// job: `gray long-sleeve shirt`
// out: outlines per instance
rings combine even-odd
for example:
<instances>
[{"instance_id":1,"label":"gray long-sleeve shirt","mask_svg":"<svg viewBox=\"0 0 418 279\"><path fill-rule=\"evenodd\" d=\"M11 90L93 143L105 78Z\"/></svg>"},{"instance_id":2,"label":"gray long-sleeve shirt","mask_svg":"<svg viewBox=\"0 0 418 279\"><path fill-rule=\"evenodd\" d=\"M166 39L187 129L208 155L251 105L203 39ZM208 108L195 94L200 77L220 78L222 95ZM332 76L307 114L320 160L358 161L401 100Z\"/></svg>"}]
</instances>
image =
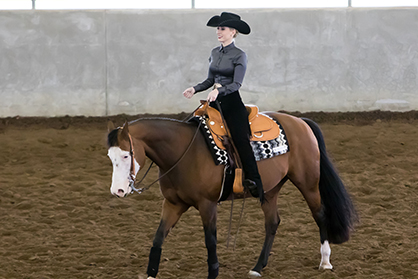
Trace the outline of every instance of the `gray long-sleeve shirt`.
<instances>
[{"instance_id":1,"label":"gray long-sleeve shirt","mask_svg":"<svg viewBox=\"0 0 418 279\"><path fill-rule=\"evenodd\" d=\"M225 47L221 46L214 48L209 59L209 70L207 79L201 83L197 84L194 88L196 93L206 90L216 83L222 84L222 87L218 88L219 96L223 96L233 92L238 91L242 84L245 75L247 64L247 57L245 52L235 46L234 42Z\"/></svg>"}]
</instances>

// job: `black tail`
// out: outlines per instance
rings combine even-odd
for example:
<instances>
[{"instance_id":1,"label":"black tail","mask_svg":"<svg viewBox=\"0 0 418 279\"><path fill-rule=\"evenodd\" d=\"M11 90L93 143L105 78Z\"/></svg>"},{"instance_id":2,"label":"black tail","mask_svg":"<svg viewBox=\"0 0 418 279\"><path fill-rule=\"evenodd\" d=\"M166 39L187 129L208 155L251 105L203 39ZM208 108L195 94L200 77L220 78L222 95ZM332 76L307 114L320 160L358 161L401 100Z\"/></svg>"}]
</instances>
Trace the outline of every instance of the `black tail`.
<instances>
[{"instance_id":1,"label":"black tail","mask_svg":"<svg viewBox=\"0 0 418 279\"><path fill-rule=\"evenodd\" d=\"M324 217L325 227L327 230L327 238L330 243L340 244L348 240L355 221L357 221L357 215L349 194L348 194L342 181L327 154L324 139L321 131L318 125L314 121L304 118L303 119L309 126L317 139L320 152L320 177L319 186L320 194L324 210Z\"/></svg>"}]
</instances>

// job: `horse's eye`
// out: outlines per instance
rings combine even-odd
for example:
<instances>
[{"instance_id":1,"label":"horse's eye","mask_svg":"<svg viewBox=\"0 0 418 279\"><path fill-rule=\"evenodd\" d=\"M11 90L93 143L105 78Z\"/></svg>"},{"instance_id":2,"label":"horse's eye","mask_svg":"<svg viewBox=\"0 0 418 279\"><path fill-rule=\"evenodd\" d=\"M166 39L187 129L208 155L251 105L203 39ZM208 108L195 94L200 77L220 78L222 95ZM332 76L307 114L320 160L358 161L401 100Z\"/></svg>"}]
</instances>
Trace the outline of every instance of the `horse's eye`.
<instances>
[{"instance_id":1,"label":"horse's eye","mask_svg":"<svg viewBox=\"0 0 418 279\"><path fill-rule=\"evenodd\" d=\"M125 155L124 158L125 159L126 159L130 157L127 155Z\"/></svg>"}]
</instances>

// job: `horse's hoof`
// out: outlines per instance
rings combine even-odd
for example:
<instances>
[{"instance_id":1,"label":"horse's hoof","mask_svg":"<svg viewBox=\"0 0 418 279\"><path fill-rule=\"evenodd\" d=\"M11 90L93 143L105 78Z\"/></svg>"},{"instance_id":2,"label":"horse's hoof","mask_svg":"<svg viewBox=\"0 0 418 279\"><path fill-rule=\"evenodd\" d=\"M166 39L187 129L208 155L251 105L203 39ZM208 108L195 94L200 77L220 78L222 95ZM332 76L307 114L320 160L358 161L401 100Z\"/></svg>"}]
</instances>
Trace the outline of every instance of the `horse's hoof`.
<instances>
[{"instance_id":1,"label":"horse's hoof","mask_svg":"<svg viewBox=\"0 0 418 279\"><path fill-rule=\"evenodd\" d=\"M155 278L150 276L146 279L155 279Z\"/></svg>"},{"instance_id":2,"label":"horse's hoof","mask_svg":"<svg viewBox=\"0 0 418 279\"><path fill-rule=\"evenodd\" d=\"M248 274L248 277L251 278L258 278L262 277L261 274L255 271L251 270Z\"/></svg>"},{"instance_id":3,"label":"horse's hoof","mask_svg":"<svg viewBox=\"0 0 418 279\"><path fill-rule=\"evenodd\" d=\"M332 270L333 268L333 266L329 263L321 263L319 267L319 270Z\"/></svg>"}]
</instances>

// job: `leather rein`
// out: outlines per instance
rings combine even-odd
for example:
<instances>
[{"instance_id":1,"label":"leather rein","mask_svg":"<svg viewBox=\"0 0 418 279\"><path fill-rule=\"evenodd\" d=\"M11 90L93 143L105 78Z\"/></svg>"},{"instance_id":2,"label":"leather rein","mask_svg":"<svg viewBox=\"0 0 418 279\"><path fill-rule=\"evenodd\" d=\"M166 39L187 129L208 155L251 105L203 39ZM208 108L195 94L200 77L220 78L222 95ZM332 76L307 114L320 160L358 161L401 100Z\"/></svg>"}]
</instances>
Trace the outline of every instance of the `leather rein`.
<instances>
[{"instance_id":1,"label":"leather rein","mask_svg":"<svg viewBox=\"0 0 418 279\"><path fill-rule=\"evenodd\" d=\"M145 187L139 187L139 186L145 178L149 172L154 163L151 159L151 163L147 170L139 182L135 182L135 174L134 155L134 151L132 137L128 132L130 151L129 151L131 158L130 169L130 173L128 178L129 180L129 186L132 190L131 193L136 192L140 194L147 190L154 184L173 170L183 159L190 149L196 138L201 126L200 120L198 126L191 141L186 149L182 155L174 165L167 171L157 179ZM185 118L182 122L184 122L189 119L193 115L196 110L200 108L200 104L196 109Z\"/></svg>"}]
</instances>

